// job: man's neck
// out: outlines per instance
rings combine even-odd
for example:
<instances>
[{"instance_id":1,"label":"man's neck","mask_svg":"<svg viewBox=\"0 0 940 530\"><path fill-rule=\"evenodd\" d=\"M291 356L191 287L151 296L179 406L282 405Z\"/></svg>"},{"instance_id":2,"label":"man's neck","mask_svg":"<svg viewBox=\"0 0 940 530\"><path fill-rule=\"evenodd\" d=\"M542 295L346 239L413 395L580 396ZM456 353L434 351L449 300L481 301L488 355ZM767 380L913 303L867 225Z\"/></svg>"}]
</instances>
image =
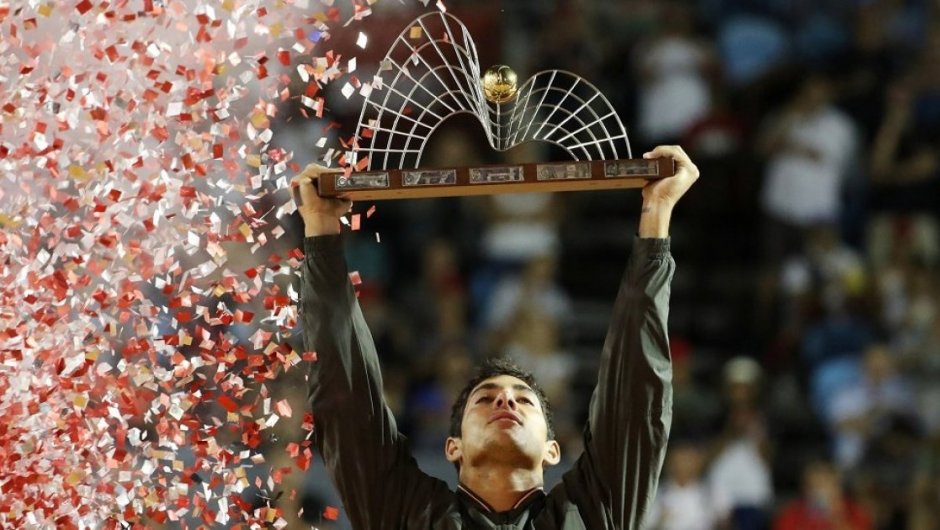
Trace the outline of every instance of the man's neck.
<instances>
[{"instance_id":1,"label":"man's neck","mask_svg":"<svg viewBox=\"0 0 940 530\"><path fill-rule=\"evenodd\" d=\"M544 483L542 470L511 469L495 466L472 468L462 468L459 477L461 486L496 512L503 512L511 510L533 490L542 488Z\"/></svg>"}]
</instances>

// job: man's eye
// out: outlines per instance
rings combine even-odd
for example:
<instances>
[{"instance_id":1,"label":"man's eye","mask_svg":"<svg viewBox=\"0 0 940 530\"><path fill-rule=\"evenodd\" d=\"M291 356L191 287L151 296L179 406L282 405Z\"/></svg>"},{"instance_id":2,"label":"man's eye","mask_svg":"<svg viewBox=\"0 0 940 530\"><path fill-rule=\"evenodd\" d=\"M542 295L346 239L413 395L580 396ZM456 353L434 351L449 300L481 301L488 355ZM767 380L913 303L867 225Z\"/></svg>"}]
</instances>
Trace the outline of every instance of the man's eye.
<instances>
[{"instance_id":1,"label":"man's eye","mask_svg":"<svg viewBox=\"0 0 940 530\"><path fill-rule=\"evenodd\" d=\"M534 402L530 399L526 397L523 397L519 399L520 402L525 403L529 405L532 405L533 403Z\"/></svg>"},{"instance_id":2,"label":"man's eye","mask_svg":"<svg viewBox=\"0 0 940 530\"><path fill-rule=\"evenodd\" d=\"M479 398L476 403L482 403L492 401L492 398L488 396L483 396Z\"/></svg>"}]
</instances>

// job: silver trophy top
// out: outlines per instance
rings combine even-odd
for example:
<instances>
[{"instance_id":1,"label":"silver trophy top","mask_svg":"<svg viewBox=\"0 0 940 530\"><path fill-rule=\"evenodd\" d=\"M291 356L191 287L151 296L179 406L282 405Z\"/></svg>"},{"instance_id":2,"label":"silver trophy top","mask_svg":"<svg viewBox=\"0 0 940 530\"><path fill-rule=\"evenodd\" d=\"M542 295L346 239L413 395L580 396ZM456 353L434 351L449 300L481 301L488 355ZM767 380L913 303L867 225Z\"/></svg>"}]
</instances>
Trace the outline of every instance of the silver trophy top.
<instances>
[{"instance_id":1,"label":"silver trophy top","mask_svg":"<svg viewBox=\"0 0 940 530\"><path fill-rule=\"evenodd\" d=\"M515 73L504 65L491 68L482 82L476 47L465 25L454 16L443 12L430 12L418 18L399 34L381 63L379 75L383 81L365 97L357 129L357 159L368 157L368 170L418 168L427 140L443 122L456 114L470 113L480 121L490 147L503 152L527 141L550 142L564 149L576 160L602 160L632 157L627 131L610 103L595 86L573 73L560 70L547 70L536 73L515 90Z\"/></svg>"}]
</instances>

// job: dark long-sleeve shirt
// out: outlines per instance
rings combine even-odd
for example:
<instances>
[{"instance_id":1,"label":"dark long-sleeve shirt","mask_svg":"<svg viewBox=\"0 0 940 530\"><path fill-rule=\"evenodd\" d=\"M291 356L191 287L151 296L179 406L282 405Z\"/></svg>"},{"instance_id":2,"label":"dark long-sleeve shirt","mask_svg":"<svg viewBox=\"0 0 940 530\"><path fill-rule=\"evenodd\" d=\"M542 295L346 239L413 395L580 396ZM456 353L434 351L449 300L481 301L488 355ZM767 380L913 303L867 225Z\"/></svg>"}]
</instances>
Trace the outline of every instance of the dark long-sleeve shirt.
<instances>
[{"instance_id":1,"label":"dark long-sleeve shirt","mask_svg":"<svg viewBox=\"0 0 940 530\"><path fill-rule=\"evenodd\" d=\"M373 342L349 279L340 236L323 236L305 239L302 303L305 348L317 352L317 360L311 364L309 400L314 414L315 442L356 530L486 530L605 530L638 528L657 486L671 423L671 370L667 334L668 301L674 265L666 239L636 239L633 252L618 293L603 350L597 385L591 400L588 424L584 427L584 453L550 492L534 491L508 512L494 513L470 492L460 488L454 493L444 482L420 471L384 399L380 366Z\"/></svg>"}]
</instances>

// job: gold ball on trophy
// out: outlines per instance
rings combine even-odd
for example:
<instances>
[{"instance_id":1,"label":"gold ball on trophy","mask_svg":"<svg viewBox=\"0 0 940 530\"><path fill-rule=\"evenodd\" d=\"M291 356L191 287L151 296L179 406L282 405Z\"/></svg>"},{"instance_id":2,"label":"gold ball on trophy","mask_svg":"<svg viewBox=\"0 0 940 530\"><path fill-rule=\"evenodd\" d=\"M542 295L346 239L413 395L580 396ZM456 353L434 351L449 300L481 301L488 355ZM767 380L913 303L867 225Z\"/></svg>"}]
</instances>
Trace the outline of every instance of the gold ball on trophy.
<instances>
[{"instance_id":1,"label":"gold ball on trophy","mask_svg":"<svg viewBox=\"0 0 940 530\"><path fill-rule=\"evenodd\" d=\"M517 75L511 68L505 65L494 65L487 69L483 75L482 82L485 98L492 103L505 103L512 100L516 96L517 90Z\"/></svg>"}]
</instances>

